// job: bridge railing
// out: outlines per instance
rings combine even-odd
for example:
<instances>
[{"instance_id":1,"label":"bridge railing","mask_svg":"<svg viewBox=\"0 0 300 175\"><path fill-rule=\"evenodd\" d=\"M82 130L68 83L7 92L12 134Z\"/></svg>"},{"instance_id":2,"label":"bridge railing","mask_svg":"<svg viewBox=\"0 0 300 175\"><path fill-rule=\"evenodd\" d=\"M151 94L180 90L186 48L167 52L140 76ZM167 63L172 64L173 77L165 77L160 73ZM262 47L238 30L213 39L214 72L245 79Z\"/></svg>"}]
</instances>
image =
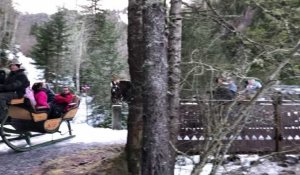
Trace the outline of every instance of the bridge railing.
<instances>
[{"instance_id":1,"label":"bridge railing","mask_svg":"<svg viewBox=\"0 0 300 175\"><path fill-rule=\"evenodd\" d=\"M300 152L300 102L284 100L279 103L270 100L256 101L254 105L251 106L251 111L245 115L249 115L245 121L242 121L238 127L243 126L240 130L232 127L239 118L239 114L242 115L244 106L247 105L248 101L241 101L231 106L232 101L219 101L215 100L211 101L192 101L182 100L180 108L181 119L180 128L180 132L178 136L178 147L181 151L190 152L197 152L206 151L207 147L211 146L215 143L221 143L225 145L232 140L228 153L257 153L284 152Z\"/></svg>"}]
</instances>

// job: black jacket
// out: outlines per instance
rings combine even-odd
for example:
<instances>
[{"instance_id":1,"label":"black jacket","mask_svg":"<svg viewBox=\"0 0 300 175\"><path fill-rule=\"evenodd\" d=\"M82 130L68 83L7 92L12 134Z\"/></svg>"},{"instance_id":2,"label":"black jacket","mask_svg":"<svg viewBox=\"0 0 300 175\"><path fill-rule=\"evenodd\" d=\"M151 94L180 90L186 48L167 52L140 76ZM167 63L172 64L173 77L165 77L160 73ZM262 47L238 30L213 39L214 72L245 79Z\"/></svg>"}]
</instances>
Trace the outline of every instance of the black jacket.
<instances>
[{"instance_id":1,"label":"black jacket","mask_svg":"<svg viewBox=\"0 0 300 175\"><path fill-rule=\"evenodd\" d=\"M0 85L0 92L16 92L19 98L23 97L25 93L25 89L29 86L30 86L30 83L26 75L25 74L23 69L20 69L20 70L12 72L10 72L5 80L4 84L2 85Z\"/></svg>"},{"instance_id":2,"label":"black jacket","mask_svg":"<svg viewBox=\"0 0 300 175\"><path fill-rule=\"evenodd\" d=\"M3 84L5 81L6 76L6 72L4 70L0 70L0 84Z\"/></svg>"}]
</instances>

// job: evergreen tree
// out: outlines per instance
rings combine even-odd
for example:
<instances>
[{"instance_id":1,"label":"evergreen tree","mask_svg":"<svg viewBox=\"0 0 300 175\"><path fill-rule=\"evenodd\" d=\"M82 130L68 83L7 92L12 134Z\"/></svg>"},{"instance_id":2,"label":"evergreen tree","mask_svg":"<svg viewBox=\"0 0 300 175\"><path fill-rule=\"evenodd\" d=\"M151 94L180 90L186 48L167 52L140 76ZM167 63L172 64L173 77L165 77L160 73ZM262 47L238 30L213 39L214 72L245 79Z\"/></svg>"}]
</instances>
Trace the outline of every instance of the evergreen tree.
<instances>
[{"instance_id":1,"label":"evergreen tree","mask_svg":"<svg viewBox=\"0 0 300 175\"><path fill-rule=\"evenodd\" d=\"M183 24L183 55L184 64L182 65L183 71L183 90L181 95L185 97L190 97L201 92L207 92L214 83L214 77L225 74L237 77L241 80L246 77L259 77L263 82L267 81L269 72L277 67L286 56L283 52L273 52L274 50L284 48L290 48L295 45L299 36L299 31L297 26L299 13L297 9L299 2L295 0L291 1L285 1L280 3L271 1L258 1L254 0L248 1L233 1L228 0L220 1L207 1L198 1L191 5L192 8L186 8ZM291 60L291 63L287 65L281 75L280 79L282 83L299 84L297 77L299 74L299 65L296 60ZM202 97L208 94L201 94Z\"/></svg>"},{"instance_id":2,"label":"evergreen tree","mask_svg":"<svg viewBox=\"0 0 300 175\"><path fill-rule=\"evenodd\" d=\"M69 38L70 34L69 32L70 28L67 26L67 22L65 18L66 14L66 12L64 9L60 9L59 11L52 16L51 15L52 20L49 22L52 28L53 34L54 39L52 44L54 49L54 57L52 58L53 70L53 79L56 81L52 82L56 85L57 85L61 83L68 83L68 84L72 82L72 76L74 75L70 74L70 70L65 67L70 63L69 50Z\"/></svg>"},{"instance_id":3,"label":"evergreen tree","mask_svg":"<svg viewBox=\"0 0 300 175\"><path fill-rule=\"evenodd\" d=\"M300 35L299 26L299 14L300 16L299 8L300 2L296 0L292 0L288 1L275 2L271 1L252 1L251 5L256 8L257 12L253 21L253 25L245 32L251 38L263 46L261 50L267 53L259 57L257 57L256 64L253 65L251 70L249 74L250 76L257 75L266 76L270 70L277 68L277 65L286 57L285 53L280 52L276 52L272 53L274 50L286 48L291 48L295 46L298 41ZM299 67L300 65L298 60L293 60L284 68L280 75L279 79L282 83L287 84L296 84L300 85L299 80L300 71Z\"/></svg>"},{"instance_id":4,"label":"evergreen tree","mask_svg":"<svg viewBox=\"0 0 300 175\"><path fill-rule=\"evenodd\" d=\"M87 35L87 60L82 63L81 73L81 77L80 77L82 84L87 84L91 86L90 93L93 98L94 109L92 116L90 116L91 121L92 119L97 117L99 113L105 114L106 117L110 118L110 86L111 78L112 74L119 74L125 67L125 60L119 56L117 45L119 35L116 30L114 22L118 22L116 19L116 14L112 12L101 10L97 7L98 3L94 2L90 5L92 6L87 6L85 10L87 11L94 12L85 15L85 19Z\"/></svg>"},{"instance_id":5,"label":"evergreen tree","mask_svg":"<svg viewBox=\"0 0 300 175\"><path fill-rule=\"evenodd\" d=\"M48 72L51 72L51 67L49 66L52 58L54 57L53 49L54 51L54 49L52 44L54 39L52 29L50 24L49 23L45 23L45 24L39 27L36 27L35 31L33 34L35 35L37 43L33 48L31 53L31 57L35 60L35 63L39 69L44 69L45 71L45 77L44 77L47 82L49 82L51 78Z\"/></svg>"},{"instance_id":6,"label":"evergreen tree","mask_svg":"<svg viewBox=\"0 0 300 175\"><path fill-rule=\"evenodd\" d=\"M70 83L70 76L72 79L72 76L66 68L70 61L70 59L68 56L68 38L70 34L68 33L69 29L66 23L65 17L66 13L65 9L60 9L58 12L52 15L50 21L46 22L41 26L35 27L35 32L33 32L34 36L36 37L37 43L33 48L31 54L32 58L36 61L36 65L40 68L45 70L45 74L44 77L47 82L53 83L56 88L60 84Z\"/></svg>"}]
</instances>

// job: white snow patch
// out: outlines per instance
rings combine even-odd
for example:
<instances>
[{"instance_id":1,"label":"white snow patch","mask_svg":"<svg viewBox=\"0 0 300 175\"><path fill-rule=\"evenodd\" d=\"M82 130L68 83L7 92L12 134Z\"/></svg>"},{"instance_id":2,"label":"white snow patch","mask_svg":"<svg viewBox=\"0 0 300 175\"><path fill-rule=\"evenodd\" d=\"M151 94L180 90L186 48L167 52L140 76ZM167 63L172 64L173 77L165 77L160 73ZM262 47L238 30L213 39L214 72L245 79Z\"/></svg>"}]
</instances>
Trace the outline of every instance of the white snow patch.
<instances>
[{"instance_id":1,"label":"white snow patch","mask_svg":"<svg viewBox=\"0 0 300 175\"><path fill-rule=\"evenodd\" d=\"M42 76L43 78L44 71L36 68L36 66L31 63L34 63L35 61L33 59L25 56L20 52L16 55L18 55L18 59L21 64L22 62L22 67L25 68L25 73L26 73L29 80L31 84L31 85L36 82L41 81L43 81Z\"/></svg>"}]
</instances>

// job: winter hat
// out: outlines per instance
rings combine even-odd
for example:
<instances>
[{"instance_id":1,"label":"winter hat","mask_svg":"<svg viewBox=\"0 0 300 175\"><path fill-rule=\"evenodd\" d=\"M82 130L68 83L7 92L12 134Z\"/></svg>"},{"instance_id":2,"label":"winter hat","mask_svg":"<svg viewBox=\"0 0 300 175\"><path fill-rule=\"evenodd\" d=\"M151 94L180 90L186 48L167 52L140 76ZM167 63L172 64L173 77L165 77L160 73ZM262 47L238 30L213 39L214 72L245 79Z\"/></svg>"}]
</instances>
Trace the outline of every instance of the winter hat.
<instances>
[{"instance_id":1,"label":"winter hat","mask_svg":"<svg viewBox=\"0 0 300 175\"><path fill-rule=\"evenodd\" d=\"M9 66L10 67L12 65L17 65L20 69L21 63L17 60L19 59L15 59L15 58L11 60Z\"/></svg>"},{"instance_id":2,"label":"winter hat","mask_svg":"<svg viewBox=\"0 0 300 175\"><path fill-rule=\"evenodd\" d=\"M113 74L112 77L112 81L118 81L119 79L119 77L117 75Z\"/></svg>"}]
</instances>

